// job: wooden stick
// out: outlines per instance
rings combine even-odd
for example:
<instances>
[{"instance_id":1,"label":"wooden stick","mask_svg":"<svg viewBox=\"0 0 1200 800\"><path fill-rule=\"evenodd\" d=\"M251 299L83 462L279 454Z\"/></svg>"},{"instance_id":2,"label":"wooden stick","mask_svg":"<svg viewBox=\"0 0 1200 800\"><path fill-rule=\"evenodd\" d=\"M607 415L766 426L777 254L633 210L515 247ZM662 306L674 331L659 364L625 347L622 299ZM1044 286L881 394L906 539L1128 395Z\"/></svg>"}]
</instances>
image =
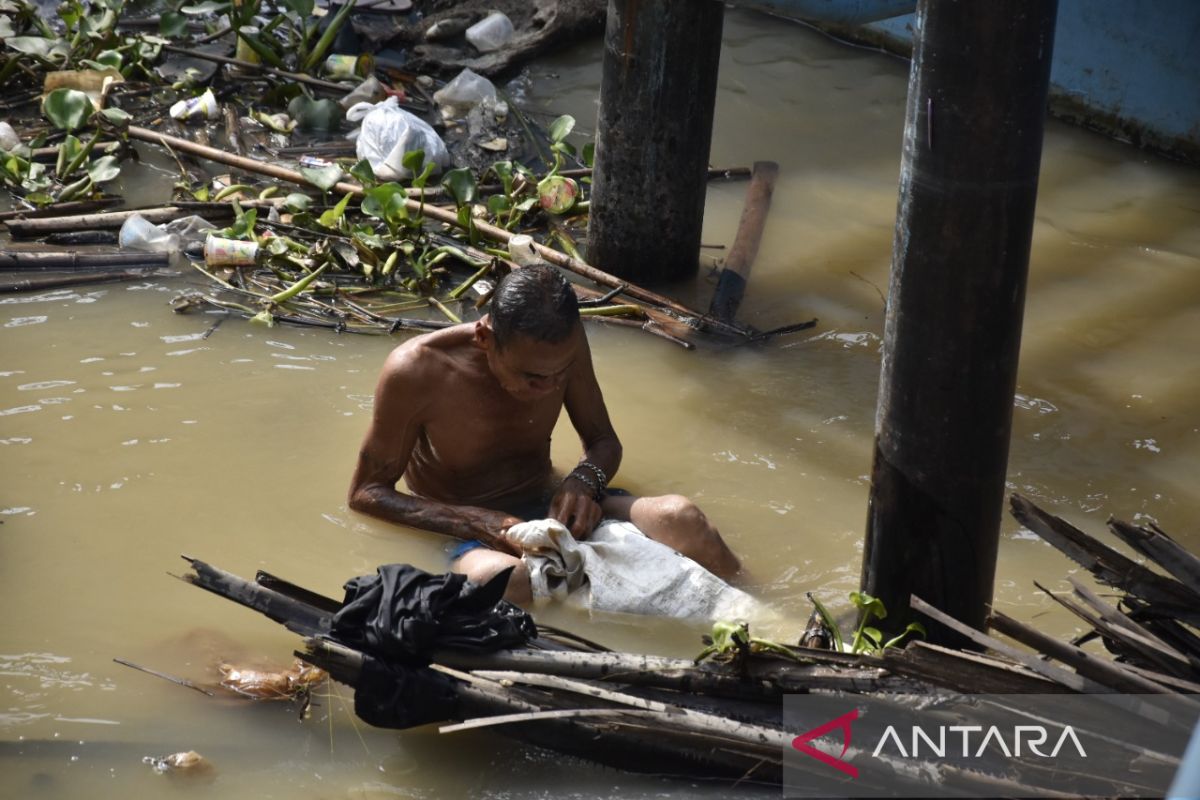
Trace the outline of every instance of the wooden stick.
<instances>
[{"instance_id":1,"label":"wooden stick","mask_svg":"<svg viewBox=\"0 0 1200 800\"><path fill-rule=\"evenodd\" d=\"M718 319L728 321L734 318L743 298L753 263L757 255L771 203L774 186L779 173L779 165L774 161L755 162L735 240L727 256L710 304L709 313Z\"/></svg>"},{"instance_id":2,"label":"wooden stick","mask_svg":"<svg viewBox=\"0 0 1200 800\"><path fill-rule=\"evenodd\" d=\"M155 670L118 658L112 660L117 663L169 681L174 683L197 691L210 697L215 697L214 693L200 686L189 680L174 676Z\"/></svg>"},{"instance_id":3,"label":"wooden stick","mask_svg":"<svg viewBox=\"0 0 1200 800\"><path fill-rule=\"evenodd\" d=\"M911 607L957 632L973 642L990 649L1020 663L1038 674L1077 692L1101 694L1115 692L1111 688L1081 675L1073 673L1044 661L1029 653L1024 652L969 626L913 595L911 599Z\"/></svg>"},{"instance_id":4,"label":"wooden stick","mask_svg":"<svg viewBox=\"0 0 1200 800\"><path fill-rule=\"evenodd\" d=\"M60 216L67 214L89 212L104 208L120 205L124 202L123 198L110 197L96 200L71 201L33 210L16 209L0 213L0 222L16 219L32 219L36 218Z\"/></svg>"},{"instance_id":5,"label":"wooden stick","mask_svg":"<svg viewBox=\"0 0 1200 800\"><path fill-rule=\"evenodd\" d=\"M542 259L602 285L612 288L624 286L623 293L629 296L674 312L696 328L705 328L726 336L749 339L751 332L739 326L711 318L669 298L621 280L586 263L535 242L532 247ZM301 185L312 186L299 171L265 163L248 157L241 157L188 140L136 126L129 126L129 137L149 142L159 144L225 164ZM409 190L410 198L405 202L409 209L432 219L462 228L456 213L412 200L413 193L421 190ZM506 244L514 234L500 227L475 220L474 228L490 239ZM342 181L333 186L331 191L359 196L363 194L363 187L357 183Z\"/></svg>"},{"instance_id":6,"label":"wooden stick","mask_svg":"<svg viewBox=\"0 0 1200 800\"><path fill-rule=\"evenodd\" d=\"M328 91L344 94L349 93L354 87L311 77L307 74L284 71L266 65L258 64L234 58L193 50L172 45L162 45L163 50L190 57L238 67L244 70L261 72L288 80L298 82Z\"/></svg>"},{"instance_id":7,"label":"wooden stick","mask_svg":"<svg viewBox=\"0 0 1200 800\"><path fill-rule=\"evenodd\" d=\"M1019 641L1076 669L1080 675L1105 685L1118 692L1137 693L1172 693L1167 688L1123 670L1116 662L1107 661L1019 622L999 612L994 611L988 616L989 624L997 630Z\"/></svg>"},{"instance_id":8,"label":"wooden stick","mask_svg":"<svg viewBox=\"0 0 1200 800\"><path fill-rule=\"evenodd\" d=\"M466 720L460 723L445 725L438 728L439 733L450 733L466 730L525 722L584 717L640 716L663 717L663 713L651 711L631 709L582 708L584 709L561 709L548 711L526 712L512 714L482 717Z\"/></svg>"},{"instance_id":9,"label":"wooden stick","mask_svg":"<svg viewBox=\"0 0 1200 800\"><path fill-rule=\"evenodd\" d=\"M1127 544L1159 565L1171 575L1194 591L1200 594L1200 559L1185 549L1163 531L1153 526L1149 528L1137 526L1118 520L1110 518L1108 524L1110 530Z\"/></svg>"},{"instance_id":10,"label":"wooden stick","mask_svg":"<svg viewBox=\"0 0 1200 800\"><path fill-rule=\"evenodd\" d=\"M7 221L6 225L14 238L30 238L65 231L120 228L131 216L140 215L149 222L156 224L165 223L197 212L175 206L166 206L161 208L143 209L30 219L16 219ZM233 215L233 208L231 204L211 204L210 215Z\"/></svg>"}]
</instances>

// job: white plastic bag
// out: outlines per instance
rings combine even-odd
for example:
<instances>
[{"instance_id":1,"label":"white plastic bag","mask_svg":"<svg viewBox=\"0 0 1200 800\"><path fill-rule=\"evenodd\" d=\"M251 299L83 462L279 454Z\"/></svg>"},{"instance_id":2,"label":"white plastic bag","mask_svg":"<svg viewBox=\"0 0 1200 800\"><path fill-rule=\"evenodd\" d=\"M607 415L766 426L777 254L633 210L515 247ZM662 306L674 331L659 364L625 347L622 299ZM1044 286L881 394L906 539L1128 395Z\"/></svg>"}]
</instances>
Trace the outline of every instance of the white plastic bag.
<instances>
[{"instance_id":1,"label":"white plastic bag","mask_svg":"<svg viewBox=\"0 0 1200 800\"><path fill-rule=\"evenodd\" d=\"M773 612L758 600L720 579L693 560L648 537L631 523L606 519L583 541L576 541L567 528L554 519L523 522L508 529L506 536L522 544L535 604L553 599L592 610L652 615L695 620L744 620L762 623Z\"/></svg>"},{"instance_id":2,"label":"white plastic bag","mask_svg":"<svg viewBox=\"0 0 1200 800\"><path fill-rule=\"evenodd\" d=\"M176 253L180 247L180 238L177 234L169 232L147 220L139 214L133 214L125 220L118 234L118 244L121 249L145 252L157 252Z\"/></svg>"},{"instance_id":3,"label":"white plastic bag","mask_svg":"<svg viewBox=\"0 0 1200 800\"><path fill-rule=\"evenodd\" d=\"M410 171L403 167L403 158L406 153L416 150L423 150L426 161L434 163L439 171L450 164L450 156L443 141L428 123L399 107L397 98L393 96L379 103L357 103L346 112L347 119L353 122L362 121L361 128L357 135L356 152L359 159L368 159L377 178L387 181L413 177Z\"/></svg>"},{"instance_id":4,"label":"white plastic bag","mask_svg":"<svg viewBox=\"0 0 1200 800\"><path fill-rule=\"evenodd\" d=\"M22 143L16 132L7 121L0 121L0 151L11 151Z\"/></svg>"}]
</instances>

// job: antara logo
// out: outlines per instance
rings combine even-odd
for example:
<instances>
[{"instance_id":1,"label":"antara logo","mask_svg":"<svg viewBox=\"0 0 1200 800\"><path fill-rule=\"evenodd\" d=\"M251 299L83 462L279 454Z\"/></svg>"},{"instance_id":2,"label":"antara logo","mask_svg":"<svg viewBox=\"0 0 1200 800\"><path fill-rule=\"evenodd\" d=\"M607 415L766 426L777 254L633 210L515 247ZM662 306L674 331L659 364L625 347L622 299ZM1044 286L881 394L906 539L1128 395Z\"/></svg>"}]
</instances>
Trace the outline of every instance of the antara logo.
<instances>
[{"instance_id":1,"label":"antara logo","mask_svg":"<svg viewBox=\"0 0 1200 800\"><path fill-rule=\"evenodd\" d=\"M894 725L888 725L872 752L873 757L898 755L904 758L914 758L951 755L967 758L980 758L993 746L1008 757L1021 757L1024 751L1045 758L1056 758L1066 743L1070 742L1080 757L1087 758L1087 753L1071 726L1065 726L1049 754L1039 749L1049 741L1050 735L1045 727L1038 725L1015 725L1011 736L1006 737L996 725L985 729L978 725L937 726L934 736L919 726L912 726L908 749ZM853 778L859 777L859 769L843 759L851 744L851 723L859 717L858 708L853 710L795 737L791 743L793 748ZM842 732L842 750L837 757L818 749L809 743L835 730ZM976 747L972 747L973 735L983 734ZM956 735L961 745L956 753L953 747ZM890 743L893 749L891 753L884 749ZM950 736L949 746L947 740L948 732Z\"/></svg>"},{"instance_id":2,"label":"antara logo","mask_svg":"<svg viewBox=\"0 0 1200 800\"><path fill-rule=\"evenodd\" d=\"M853 710L822 725L812 729L793 739L792 747L848 775L852 778L857 778L859 773L856 767L844 761L839 757L835 757L808 744L811 740L819 738L834 729L841 729L843 736L843 746L840 756L844 756L851 743L851 722L859 717L858 708Z\"/></svg>"},{"instance_id":3,"label":"antara logo","mask_svg":"<svg viewBox=\"0 0 1200 800\"><path fill-rule=\"evenodd\" d=\"M1038 725L1018 725L1014 727L1012 736L1007 739L998 727L993 725L986 729L977 725L938 726L936 739L919 726L911 727L910 749L906 750L904 744L894 726L888 725L871 755L878 756L884 751L885 744L890 740L901 757L914 758L921 756L922 740L932 756L945 757L948 749L947 732L951 734L951 755L967 758L981 758L993 744L1007 757L1022 757L1022 743L1029 753L1044 758L1055 758L1069 739L1080 757L1086 758L1087 754L1071 726L1065 726L1050 753L1045 753L1038 749L1048 741L1049 733L1045 727ZM973 753L971 748L972 735L983 733L982 737ZM957 752L953 751L954 734L959 734L960 748Z\"/></svg>"}]
</instances>

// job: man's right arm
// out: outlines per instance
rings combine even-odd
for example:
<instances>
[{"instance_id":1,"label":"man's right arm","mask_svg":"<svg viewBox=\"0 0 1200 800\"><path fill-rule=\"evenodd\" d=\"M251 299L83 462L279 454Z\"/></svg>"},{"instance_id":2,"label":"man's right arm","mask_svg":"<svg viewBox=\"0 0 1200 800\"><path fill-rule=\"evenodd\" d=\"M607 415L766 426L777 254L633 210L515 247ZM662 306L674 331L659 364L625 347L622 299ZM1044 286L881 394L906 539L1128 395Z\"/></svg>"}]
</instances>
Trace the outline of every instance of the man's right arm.
<instances>
[{"instance_id":1,"label":"man's right arm","mask_svg":"<svg viewBox=\"0 0 1200 800\"><path fill-rule=\"evenodd\" d=\"M376 390L372 421L363 442L349 492L349 505L352 509L384 520L466 539L478 539L496 549L520 556L520 549L504 537L504 530L522 520L504 513L476 507L450 505L400 492L395 488L406 468L421 426L421 416L430 393L419 388L424 385L421 359L416 349L405 347L397 350L388 358Z\"/></svg>"}]
</instances>

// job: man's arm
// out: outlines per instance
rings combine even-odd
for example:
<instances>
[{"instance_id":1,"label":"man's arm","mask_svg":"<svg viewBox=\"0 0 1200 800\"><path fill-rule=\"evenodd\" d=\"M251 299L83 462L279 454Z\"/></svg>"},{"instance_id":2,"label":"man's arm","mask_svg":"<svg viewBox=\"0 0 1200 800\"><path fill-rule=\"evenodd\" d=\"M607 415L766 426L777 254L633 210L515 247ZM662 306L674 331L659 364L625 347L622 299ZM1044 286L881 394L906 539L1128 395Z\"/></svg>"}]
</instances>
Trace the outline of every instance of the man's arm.
<instances>
[{"instance_id":1,"label":"man's arm","mask_svg":"<svg viewBox=\"0 0 1200 800\"><path fill-rule=\"evenodd\" d=\"M610 482L619 467L622 456L622 446L610 420L600 387L596 378L587 340L583 338L579 357L573 365L566 390L564 403L572 423L579 436L584 450L582 459L600 468ZM550 510L551 516L569 526L577 539L586 538L600 520L602 510L593 498L592 487L579 478L568 476L552 500ZM594 479L593 473L585 468L580 472Z\"/></svg>"},{"instance_id":2,"label":"man's arm","mask_svg":"<svg viewBox=\"0 0 1200 800\"><path fill-rule=\"evenodd\" d=\"M417 350L405 347L397 349L388 358L376 389L372 421L362 444L349 492L349 505L352 509L384 520L466 539L479 539L495 549L520 556L520 549L504 537L504 530L522 520L504 513L476 507L450 505L400 492L395 488L405 471L421 427L421 417L430 394L419 387L428 385L421 374L425 367Z\"/></svg>"}]
</instances>

